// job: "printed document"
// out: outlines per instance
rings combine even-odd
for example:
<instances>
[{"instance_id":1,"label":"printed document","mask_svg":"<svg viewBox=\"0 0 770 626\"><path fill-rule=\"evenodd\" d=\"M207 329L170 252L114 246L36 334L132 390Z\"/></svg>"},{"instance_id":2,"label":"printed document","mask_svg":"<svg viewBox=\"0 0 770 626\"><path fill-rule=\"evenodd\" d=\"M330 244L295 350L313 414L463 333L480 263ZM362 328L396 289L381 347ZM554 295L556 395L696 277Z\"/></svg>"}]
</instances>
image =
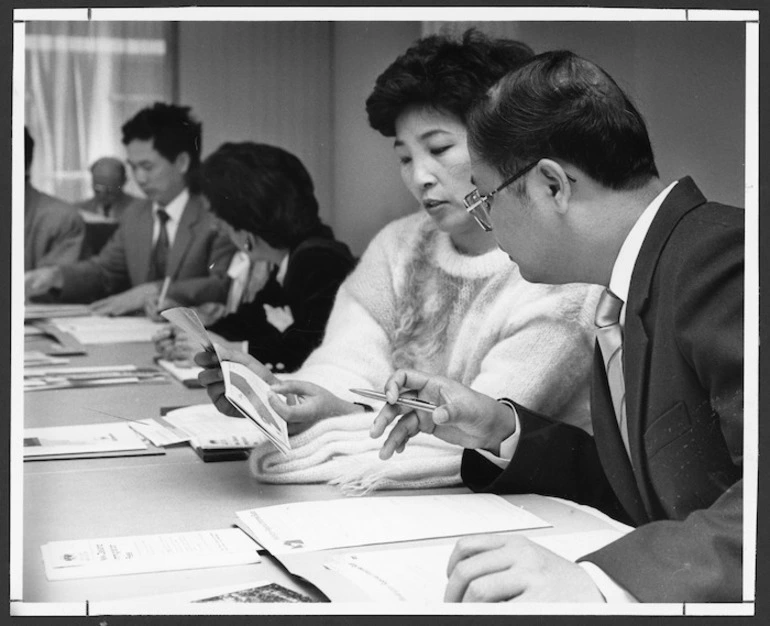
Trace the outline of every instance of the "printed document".
<instances>
[{"instance_id":1,"label":"printed document","mask_svg":"<svg viewBox=\"0 0 770 626\"><path fill-rule=\"evenodd\" d=\"M68 455L82 453L93 453L147 449L146 443L126 424L122 423L110 424L81 425L24 429L24 440L23 447L25 459L53 455Z\"/></svg>"},{"instance_id":2,"label":"printed document","mask_svg":"<svg viewBox=\"0 0 770 626\"><path fill-rule=\"evenodd\" d=\"M49 580L59 580L214 567L254 563L259 562L258 545L237 527L228 529L109 538L50 542L41 546L46 575Z\"/></svg>"},{"instance_id":3,"label":"printed document","mask_svg":"<svg viewBox=\"0 0 770 626\"><path fill-rule=\"evenodd\" d=\"M250 419L227 417L220 413L211 403L186 407L167 412L163 419L176 429L188 435L192 446L209 449L251 448L264 441L264 435Z\"/></svg>"},{"instance_id":4,"label":"printed document","mask_svg":"<svg viewBox=\"0 0 770 626\"><path fill-rule=\"evenodd\" d=\"M402 496L303 502L270 506L238 512L238 524L266 549L275 555L384 543L548 527L548 522L494 494L458 494L446 495Z\"/></svg>"},{"instance_id":5,"label":"printed document","mask_svg":"<svg viewBox=\"0 0 770 626\"><path fill-rule=\"evenodd\" d=\"M82 344L104 344L134 342L150 342L154 336L163 325L156 323L145 317L133 316L126 316L110 317L93 315L86 317L76 317L55 319L52 324L61 331L70 334Z\"/></svg>"}]
</instances>

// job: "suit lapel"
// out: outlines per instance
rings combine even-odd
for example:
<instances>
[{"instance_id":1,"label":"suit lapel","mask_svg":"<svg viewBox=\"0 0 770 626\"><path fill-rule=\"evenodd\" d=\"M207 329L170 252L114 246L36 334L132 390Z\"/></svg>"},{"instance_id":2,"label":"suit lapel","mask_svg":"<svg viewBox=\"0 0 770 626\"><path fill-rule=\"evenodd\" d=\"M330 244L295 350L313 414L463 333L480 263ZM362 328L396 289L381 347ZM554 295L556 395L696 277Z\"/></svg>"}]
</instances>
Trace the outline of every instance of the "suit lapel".
<instances>
[{"instance_id":1,"label":"suit lapel","mask_svg":"<svg viewBox=\"0 0 770 626\"><path fill-rule=\"evenodd\" d=\"M122 223L122 228L129 229L124 241L127 248L125 252L132 284L136 285L146 282L148 278L152 248L153 218L152 203L147 200L138 212L136 221L127 220Z\"/></svg>"},{"instance_id":2,"label":"suit lapel","mask_svg":"<svg viewBox=\"0 0 770 626\"><path fill-rule=\"evenodd\" d=\"M194 228L201 216L202 206L195 196L191 195L183 212L168 258L167 273L173 279L177 278L176 275L183 261L188 249L194 238Z\"/></svg>"},{"instance_id":3,"label":"suit lapel","mask_svg":"<svg viewBox=\"0 0 770 626\"><path fill-rule=\"evenodd\" d=\"M643 320L649 304L652 281L659 258L673 229L685 214L707 201L689 176L680 180L665 199L651 225L640 250L632 275L629 291L624 332L624 372L629 443L638 489L647 510L652 517L655 511L647 481L646 458L643 447L643 435L648 425L646 411L649 386L649 352L648 339Z\"/></svg>"}]
</instances>

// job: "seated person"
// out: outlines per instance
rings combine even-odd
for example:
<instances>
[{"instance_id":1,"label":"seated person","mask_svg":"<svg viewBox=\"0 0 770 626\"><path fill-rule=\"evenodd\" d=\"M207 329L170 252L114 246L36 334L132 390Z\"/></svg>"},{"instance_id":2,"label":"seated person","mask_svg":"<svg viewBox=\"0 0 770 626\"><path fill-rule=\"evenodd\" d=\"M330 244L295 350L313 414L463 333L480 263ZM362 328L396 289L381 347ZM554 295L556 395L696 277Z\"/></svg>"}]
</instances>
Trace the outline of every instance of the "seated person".
<instances>
[{"instance_id":1,"label":"seated person","mask_svg":"<svg viewBox=\"0 0 770 626\"><path fill-rule=\"evenodd\" d=\"M59 199L39 191L30 183L30 170L34 152L34 140L25 126L25 143L24 147L25 161L25 243L24 266L25 272L37 269L76 261L80 258L84 243L85 225L73 206Z\"/></svg>"},{"instance_id":2,"label":"seated person","mask_svg":"<svg viewBox=\"0 0 770 626\"><path fill-rule=\"evenodd\" d=\"M573 564L521 536L482 536L460 540L449 561L447 601L546 601L739 602L743 599L743 439L744 211L707 200L689 176L669 183L660 180L644 120L613 79L598 66L565 50L541 55L495 85L468 118L474 179L487 204L477 203L505 250L530 280L554 284L586 279L607 286L596 310L597 339L593 369L592 414L594 436L534 412L522 402L500 402L448 379L405 369L395 373L384 387L391 403L405 390L440 406L433 412L406 412L390 432L381 451L385 459L421 430L466 447L461 470L465 483L478 492L552 494L599 508L637 528ZM403 410L387 404L371 428L375 438ZM517 184L501 189L516 171L522 175Z\"/></svg>"},{"instance_id":3,"label":"seated person","mask_svg":"<svg viewBox=\"0 0 770 626\"><path fill-rule=\"evenodd\" d=\"M201 125L190 116L188 107L158 103L139 112L122 127L129 165L147 200L129 207L123 215L119 227L97 255L83 261L28 273L24 278L28 297L45 295L58 301L92 303L92 309L96 314L121 315L142 311L147 298L157 298L166 276L171 278L167 296L185 305L225 300L229 282L225 272L235 249L227 237L219 231L217 221L207 212L201 197L188 188L188 182L199 164Z\"/></svg>"},{"instance_id":4,"label":"seated person","mask_svg":"<svg viewBox=\"0 0 770 626\"><path fill-rule=\"evenodd\" d=\"M225 304L206 306L200 316L209 329L229 341L246 340L251 354L261 361L274 365L277 371L296 369L320 342L338 287L353 267L354 259L346 245L336 240L331 229L320 221L312 179L300 160L281 148L263 144L245 142L224 144L204 161L200 174L201 190L212 210L227 226L231 238L251 266L244 273L250 279L245 286L243 299L235 312L224 316ZM192 358L199 348L189 337L164 328L154 339L162 357L175 359ZM262 276L266 262L274 268L264 286ZM169 300L166 307L177 304Z\"/></svg>"},{"instance_id":5,"label":"seated person","mask_svg":"<svg viewBox=\"0 0 770 626\"><path fill-rule=\"evenodd\" d=\"M123 189L127 179L124 163L115 157L102 157L93 163L90 169L92 180L93 197L79 203L75 206L85 214L83 219L88 219L92 215L106 219L119 220L126 208L133 203L141 202L141 199L126 193Z\"/></svg>"},{"instance_id":6,"label":"seated person","mask_svg":"<svg viewBox=\"0 0 770 626\"><path fill-rule=\"evenodd\" d=\"M594 335L592 317L598 296L596 285L535 285L523 279L518 268L498 246L492 233L482 231L465 208L464 198L472 189L470 159L466 143L466 114L473 100L507 72L531 57L530 48L512 40L491 40L477 32L468 32L460 42L440 35L422 38L381 74L366 104L371 126L387 137L395 137L394 148L403 181L422 210L390 223L372 240L355 270L340 287L321 345L290 378L273 388L280 394L299 394L301 402L289 406L276 395L270 403L291 425L310 425L323 418L361 412L351 388L381 388L396 368L413 367L454 378L485 394L518 397L570 424L588 429L588 380ZM221 372L211 356L200 353L195 361L208 369L198 376L220 412L236 415L223 395ZM244 362L260 374L259 365L245 355L232 353L232 360ZM360 418L361 428L368 430L369 419Z\"/></svg>"}]
</instances>

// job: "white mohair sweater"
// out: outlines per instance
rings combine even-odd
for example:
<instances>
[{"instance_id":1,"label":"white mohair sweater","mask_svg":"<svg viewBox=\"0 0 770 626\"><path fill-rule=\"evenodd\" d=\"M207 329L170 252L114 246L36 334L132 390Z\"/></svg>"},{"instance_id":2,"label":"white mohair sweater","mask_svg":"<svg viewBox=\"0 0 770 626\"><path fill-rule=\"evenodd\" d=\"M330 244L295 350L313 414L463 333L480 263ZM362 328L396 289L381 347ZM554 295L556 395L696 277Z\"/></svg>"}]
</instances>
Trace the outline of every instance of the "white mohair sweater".
<instances>
[{"instance_id":1,"label":"white mohair sweater","mask_svg":"<svg viewBox=\"0 0 770 626\"><path fill-rule=\"evenodd\" d=\"M419 212L388 224L371 242L355 270L339 288L322 343L289 378L311 381L350 401L361 401L348 390L357 387L380 389L397 367L409 367L451 378L493 397L508 397L532 409L590 431L588 399L590 367L594 341L593 318L601 288L582 284L556 286L527 283L507 255L498 249L479 256L461 255L427 215ZM255 448L250 465L258 479L269 482L334 482L351 494L378 488L409 488L460 483L459 470L462 449L421 434L409 442L405 452L384 463L376 457L384 438L374 441L368 435L372 413L322 420L292 440L292 452L287 458L265 446Z\"/></svg>"}]
</instances>

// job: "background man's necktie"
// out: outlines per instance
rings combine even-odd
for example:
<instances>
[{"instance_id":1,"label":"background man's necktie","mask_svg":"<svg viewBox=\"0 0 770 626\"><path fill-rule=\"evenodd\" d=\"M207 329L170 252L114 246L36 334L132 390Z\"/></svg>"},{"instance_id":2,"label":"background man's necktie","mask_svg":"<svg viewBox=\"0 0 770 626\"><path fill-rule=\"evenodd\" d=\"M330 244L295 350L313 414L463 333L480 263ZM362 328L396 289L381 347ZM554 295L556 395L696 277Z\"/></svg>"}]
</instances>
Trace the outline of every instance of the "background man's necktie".
<instances>
[{"instance_id":1,"label":"background man's necktie","mask_svg":"<svg viewBox=\"0 0 770 626\"><path fill-rule=\"evenodd\" d=\"M597 308L595 322L597 327L596 336L603 356L611 397L622 440L630 459L625 402L625 385L623 367L623 333L619 321L623 301L607 288L601 295Z\"/></svg>"},{"instance_id":2,"label":"background man's necktie","mask_svg":"<svg viewBox=\"0 0 770 626\"><path fill-rule=\"evenodd\" d=\"M169 215L161 208L156 212L156 216L159 222L159 234L152 251L150 264L148 281L162 280L166 276L167 264L169 249L169 239L166 224L169 219Z\"/></svg>"}]
</instances>

